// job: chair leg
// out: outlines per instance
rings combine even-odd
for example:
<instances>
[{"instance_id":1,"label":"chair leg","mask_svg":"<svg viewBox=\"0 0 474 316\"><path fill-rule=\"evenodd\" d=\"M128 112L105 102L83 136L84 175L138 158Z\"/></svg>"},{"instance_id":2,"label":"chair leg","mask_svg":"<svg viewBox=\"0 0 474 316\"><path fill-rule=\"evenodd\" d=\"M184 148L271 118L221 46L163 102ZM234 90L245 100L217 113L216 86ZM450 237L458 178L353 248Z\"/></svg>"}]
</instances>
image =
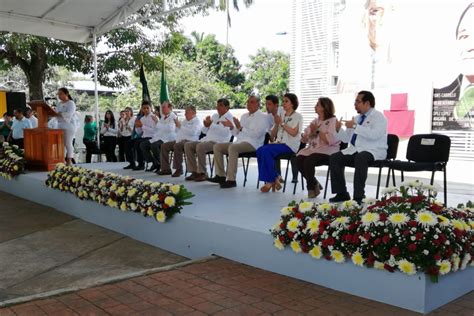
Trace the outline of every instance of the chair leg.
<instances>
[{"instance_id":1,"label":"chair leg","mask_svg":"<svg viewBox=\"0 0 474 316\"><path fill-rule=\"evenodd\" d=\"M242 163L244 174L244 178L243 187L245 187L247 180L248 171L249 163L250 158L247 158L247 162L245 165L245 160L243 156L242 159Z\"/></svg>"},{"instance_id":2,"label":"chair leg","mask_svg":"<svg viewBox=\"0 0 474 316\"><path fill-rule=\"evenodd\" d=\"M293 195L295 195L298 182L294 182Z\"/></svg>"},{"instance_id":3,"label":"chair leg","mask_svg":"<svg viewBox=\"0 0 474 316\"><path fill-rule=\"evenodd\" d=\"M376 195L376 199L378 199L379 195L379 191L380 187L381 177L382 167L380 167L379 170L378 179L377 186Z\"/></svg>"},{"instance_id":4,"label":"chair leg","mask_svg":"<svg viewBox=\"0 0 474 316\"><path fill-rule=\"evenodd\" d=\"M284 183L283 188L283 192L285 192L286 188L287 178L290 164L290 160L287 160L287 165L285 173Z\"/></svg>"},{"instance_id":5,"label":"chair leg","mask_svg":"<svg viewBox=\"0 0 474 316\"><path fill-rule=\"evenodd\" d=\"M405 172L401 171L401 181L404 182L405 181L404 178L404 173Z\"/></svg>"},{"instance_id":6,"label":"chair leg","mask_svg":"<svg viewBox=\"0 0 474 316\"><path fill-rule=\"evenodd\" d=\"M212 179L213 175L213 161L214 163L213 159L211 162L211 158L210 154L207 154L208 158L208 160L210 168L210 176Z\"/></svg>"},{"instance_id":7,"label":"chair leg","mask_svg":"<svg viewBox=\"0 0 474 316\"><path fill-rule=\"evenodd\" d=\"M386 186L384 187L388 188L390 180L390 177L392 170L390 167L388 170L388 173L386 179Z\"/></svg>"},{"instance_id":8,"label":"chair leg","mask_svg":"<svg viewBox=\"0 0 474 316\"><path fill-rule=\"evenodd\" d=\"M444 167L444 185L443 183L444 189L444 206L447 207L447 175L446 164Z\"/></svg>"},{"instance_id":9,"label":"chair leg","mask_svg":"<svg viewBox=\"0 0 474 316\"><path fill-rule=\"evenodd\" d=\"M330 170L328 165L326 180L325 183L324 194L323 198L326 199L327 193L328 184L330 175Z\"/></svg>"},{"instance_id":10,"label":"chair leg","mask_svg":"<svg viewBox=\"0 0 474 316\"><path fill-rule=\"evenodd\" d=\"M392 169L392 177L393 187L396 187L395 174L394 169Z\"/></svg>"},{"instance_id":11,"label":"chair leg","mask_svg":"<svg viewBox=\"0 0 474 316\"><path fill-rule=\"evenodd\" d=\"M430 179L430 184L433 185L434 181L435 171L432 171L431 180Z\"/></svg>"}]
</instances>

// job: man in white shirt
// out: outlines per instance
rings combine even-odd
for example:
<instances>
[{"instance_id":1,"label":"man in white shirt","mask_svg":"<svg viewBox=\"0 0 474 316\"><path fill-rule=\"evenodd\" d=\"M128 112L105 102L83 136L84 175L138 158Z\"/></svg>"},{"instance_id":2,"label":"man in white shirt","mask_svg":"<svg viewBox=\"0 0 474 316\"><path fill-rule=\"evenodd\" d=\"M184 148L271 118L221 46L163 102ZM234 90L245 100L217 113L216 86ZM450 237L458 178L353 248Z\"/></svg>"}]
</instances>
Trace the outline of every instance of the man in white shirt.
<instances>
[{"instance_id":1,"label":"man in white shirt","mask_svg":"<svg viewBox=\"0 0 474 316\"><path fill-rule=\"evenodd\" d=\"M276 116L280 116L280 117L284 115L284 111L282 107L279 107L279 100L277 96L273 95L269 95L265 97L265 104L267 113L268 125L268 131L270 132L272 128L274 125L274 117Z\"/></svg>"},{"instance_id":2,"label":"man in white shirt","mask_svg":"<svg viewBox=\"0 0 474 316\"><path fill-rule=\"evenodd\" d=\"M27 108L26 111L25 116L30 122L32 127L30 128L37 128L38 126L38 119L34 116L33 111L31 108Z\"/></svg>"},{"instance_id":3,"label":"man in white shirt","mask_svg":"<svg viewBox=\"0 0 474 316\"><path fill-rule=\"evenodd\" d=\"M353 164L355 168L354 179L354 188L353 199L360 204L365 196L365 185L369 165L376 160L382 160L386 158L387 150L387 121L383 114L375 109L375 99L372 93L368 91L360 91L357 95L354 105L356 110L359 115L351 120L345 122L346 129L341 129L342 121L336 121L337 138L343 142L348 143L348 147L342 151L334 154L330 156L330 162L331 184L332 192L336 194L334 197L329 199L330 202L342 202L350 199L350 195L347 191L344 173L345 165Z\"/></svg>"},{"instance_id":4,"label":"man in white shirt","mask_svg":"<svg viewBox=\"0 0 474 316\"><path fill-rule=\"evenodd\" d=\"M223 125L231 129L232 133L238 139L232 143L228 142L215 144L213 148L216 171L216 176L207 180L214 183L219 183L221 188L231 188L236 186L236 176L238 165L238 158L240 153L249 152L255 152L259 147L263 145L268 128L268 115L264 114L259 110L260 106L260 99L256 96L249 96L247 102L248 113L246 113L241 117L241 121L234 117L233 122L229 120L222 122ZM229 154L227 169L226 173L224 169L224 154Z\"/></svg>"},{"instance_id":5,"label":"man in white shirt","mask_svg":"<svg viewBox=\"0 0 474 316\"><path fill-rule=\"evenodd\" d=\"M24 129L32 128L31 126L31 122L24 116L23 111L22 109L15 109L13 113L15 118L13 121L10 134L9 139L11 139L13 145L17 145L19 148L23 149L24 147Z\"/></svg>"},{"instance_id":6,"label":"man in white shirt","mask_svg":"<svg viewBox=\"0 0 474 316\"><path fill-rule=\"evenodd\" d=\"M172 104L168 101L164 101L161 106L161 117L156 124L153 137L150 139L141 143L140 148L147 162L153 162L152 166L147 169L146 171L160 170L160 150L161 146L164 142L173 141L176 139L176 123L175 125L176 114L172 112Z\"/></svg>"},{"instance_id":7,"label":"man in white shirt","mask_svg":"<svg viewBox=\"0 0 474 316\"><path fill-rule=\"evenodd\" d=\"M233 118L232 114L229 112L230 104L228 100L224 98L217 100L217 113L211 116L213 117L207 116L203 122L204 126L202 132L207 135L197 142L189 142L184 145L186 157L187 169L192 174L184 179L188 181L205 181L207 177L206 172L206 154L212 151L214 144L218 143L229 142L232 135L229 127L224 126L222 123L228 120L232 122Z\"/></svg>"},{"instance_id":8,"label":"man in white shirt","mask_svg":"<svg viewBox=\"0 0 474 316\"><path fill-rule=\"evenodd\" d=\"M138 171L144 169L144 159L143 152L140 148L141 144L142 143L150 139L154 136L156 126L158 119L151 111L151 104L147 101L143 101L141 107L143 115L140 119L135 119L135 131L142 136L134 141L134 149L136 153L137 159L138 164L132 167L132 170Z\"/></svg>"},{"instance_id":9,"label":"man in white shirt","mask_svg":"<svg viewBox=\"0 0 474 316\"><path fill-rule=\"evenodd\" d=\"M195 142L199 140L200 132L201 134L202 125L200 121L196 116L196 110L194 106L188 106L185 110L185 119L181 123L176 117L174 121L177 131L176 140L167 142L161 145L161 151L160 155L161 169L158 173L160 175L170 175L172 174L172 177L180 177L183 173L182 165L183 161L183 156L185 143L190 142ZM173 159L173 167L175 171L173 175L170 166L169 158L171 150L174 152Z\"/></svg>"}]
</instances>

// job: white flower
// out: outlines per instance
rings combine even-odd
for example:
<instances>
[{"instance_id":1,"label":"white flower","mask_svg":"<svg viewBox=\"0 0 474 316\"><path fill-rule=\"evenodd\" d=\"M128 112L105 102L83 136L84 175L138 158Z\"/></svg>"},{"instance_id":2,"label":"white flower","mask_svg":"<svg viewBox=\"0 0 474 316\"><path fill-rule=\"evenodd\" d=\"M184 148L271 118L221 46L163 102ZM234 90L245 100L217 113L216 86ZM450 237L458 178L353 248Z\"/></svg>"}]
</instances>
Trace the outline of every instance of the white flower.
<instances>
[{"instance_id":1,"label":"white flower","mask_svg":"<svg viewBox=\"0 0 474 316\"><path fill-rule=\"evenodd\" d=\"M437 218L435 214L429 211L421 211L416 214L416 219L419 224L426 228L428 226L432 226L438 223Z\"/></svg>"},{"instance_id":2,"label":"white flower","mask_svg":"<svg viewBox=\"0 0 474 316\"><path fill-rule=\"evenodd\" d=\"M363 227L364 226L369 226L378 222L380 218L378 213L368 212L364 214L361 219Z\"/></svg>"},{"instance_id":3,"label":"white flower","mask_svg":"<svg viewBox=\"0 0 474 316\"><path fill-rule=\"evenodd\" d=\"M328 203L322 203L317 206L317 211L320 212L324 213L330 211L332 207L332 205Z\"/></svg>"},{"instance_id":4,"label":"white flower","mask_svg":"<svg viewBox=\"0 0 474 316\"><path fill-rule=\"evenodd\" d=\"M450 272L452 266L450 261L448 260L443 260L437 263L438 267L439 265L439 273L442 275L444 275Z\"/></svg>"},{"instance_id":5,"label":"white flower","mask_svg":"<svg viewBox=\"0 0 474 316\"><path fill-rule=\"evenodd\" d=\"M285 207L281 209L281 214L285 216L291 214L291 213L293 209L293 207L287 206L289 207Z\"/></svg>"},{"instance_id":6,"label":"white flower","mask_svg":"<svg viewBox=\"0 0 474 316\"><path fill-rule=\"evenodd\" d=\"M397 188L392 186L390 187L385 188L382 192L382 194L386 195L387 194L391 194L397 191Z\"/></svg>"},{"instance_id":7,"label":"white flower","mask_svg":"<svg viewBox=\"0 0 474 316\"><path fill-rule=\"evenodd\" d=\"M411 262L405 259L398 261L398 266L401 271L409 275L414 275L416 272L416 266Z\"/></svg>"},{"instance_id":8,"label":"white flower","mask_svg":"<svg viewBox=\"0 0 474 316\"><path fill-rule=\"evenodd\" d=\"M330 225L332 227L337 227L339 226L346 227L348 222L349 222L349 217L343 216L341 216L332 221Z\"/></svg>"},{"instance_id":9,"label":"white flower","mask_svg":"<svg viewBox=\"0 0 474 316\"><path fill-rule=\"evenodd\" d=\"M309 231L312 235L316 233L319 229L320 222L318 218L314 217L315 218L311 218L307 223L306 231Z\"/></svg>"},{"instance_id":10,"label":"white flower","mask_svg":"<svg viewBox=\"0 0 474 316\"><path fill-rule=\"evenodd\" d=\"M274 245L277 249L282 250L284 249L284 246L279 239L280 238L275 238L274 241Z\"/></svg>"},{"instance_id":11,"label":"white flower","mask_svg":"<svg viewBox=\"0 0 474 316\"><path fill-rule=\"evenodd\" d=\"M423 249L423 254L427 256L428 254L429 256L429 252L426 248L424 251Z\"/></svg>"},{"instance_id":12,"label":"white flower","mask_svg":"<svg viewBox=\"0 0 474 316\"><path fill-rule=\"evenodd\" d=\"M351 258L353 263L356 265L361 266L363 266L364 262L364 259L362 255L359 251L355 251Z\"/></svg>"},{"instance_id":13,"label":"white flower","mask_svg":"<svg viewBox=\"0 0 474 316\"><path fill-rule=\"evenodd\" d=\"M468 253L466 253L461 263L461 270L464 270L467 266L471 259L471 255Z\"/></svg>"},{"instance_id":14,"label":"white flower","mask_svg":"<svg viewBox=\"0 0 474 316\"><path fill-rule=\"evenodd\" d=\"M282 222L281 220L274 225L272 230L276 232L280 232L281 231L281 227L280 226Z\"/></svg>"},{"instance_id":15,"label":"white flower","mask_svg":"<svg viewBox=\"0 0 474 316\"><path fill-rule=\"evenodd\" d=\"M179 185L175 185L171 186L171 192L174 194L178 194L180 192L181 186Z\"/></svg>"},{"instance_id":16,"label":"white flower","mask_svg":"<svg viewBox=\"0 0 474 316\"><path fill-rule=\"evenodd\" d=\"M460 260L459 256L455 255L453 255L452 258L452 263L453 261L452 268L453 272L456 272L459 268Z\"/></svg>"},{"instance_id":17,"label":"white flower","mask_svg":"<svg viewBox=\"0 0 474 316\"><path fill-rule=\"evenodd\" d=\"M383 262L375 261L374 264L374 268L380 270L384 270L384 264Z\"/></svg>"},{"instance_id":18,"label":"white flower","mask_svg":"<svg viewBox=\"0 0 474 316\"><path fill-rule=\"evenodd\" d=\"M162 223L166 221L166 214L162 211L160 211L156 213L156 217L155 215L157 221Z\"/></svg>"},{"instance_id":19,"label":"white flower","mask_svg":"<svg viewBox=\"0 0 474 316\"><path fill-rule=\"evenodd\" d=\"M392 213L388 218L389 221L395 226L400 227L406 224L409 220L409 218L406 214L402 213Z\"/></svg>"},{"instance_id":20,"label":"white flower","mask_svg":"<svg viewBox=\"0 0 474 316\"><path fill-rule=\"evenodd\" d=\"M294 232L298 231L300 224L301 226L301 221L297 218L293 218L289 220L287 224L287 229L292 232Z\"/></svg>"},{"instance_id":21,"label":"white flower","mask_svg":"<svg viewBox=\"0 0 474 316\"><path fill-rule=\"evenodd\" d=\"M334 250L332 251L331 252L331 256L336 263L343 263L345 260L344 256L342 252L338 250Z\"/></svg>"},{"instance_id":22,"label":"white flower","mask_svg":"<svg viewBox=\"0 0 474 316\"><path fill-rule=\"evenodd\" d=\"M176 201L174 197L172 196L167 196L164 200L165 204L166 204L171 207L175 206Z\"/></svg>"}]
</instances>

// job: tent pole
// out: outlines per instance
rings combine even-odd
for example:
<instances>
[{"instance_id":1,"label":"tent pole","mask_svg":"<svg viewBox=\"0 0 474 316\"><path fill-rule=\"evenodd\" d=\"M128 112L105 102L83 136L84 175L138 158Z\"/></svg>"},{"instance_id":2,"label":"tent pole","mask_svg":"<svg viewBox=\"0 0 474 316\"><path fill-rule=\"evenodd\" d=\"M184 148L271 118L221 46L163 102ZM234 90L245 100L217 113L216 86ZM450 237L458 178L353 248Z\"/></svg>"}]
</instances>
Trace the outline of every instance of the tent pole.
<instances>
[{"instance_id":1,"label":"tent pole","mask_svg":"<svg viewBox=\"0 0 474 316\"><path fill-rule=\"evenodd\" d=\"M97 59L97 36L96 31L94 28L93 35L93 52L94 74L94 95L95 99L94 106L95 118L97 126L97 132L98 134L100 124L99 115L99 107L98 90ZM98 146L100 146L100 142L99 137L96 137L96 139Z\"/></svg>"}]
</instances>

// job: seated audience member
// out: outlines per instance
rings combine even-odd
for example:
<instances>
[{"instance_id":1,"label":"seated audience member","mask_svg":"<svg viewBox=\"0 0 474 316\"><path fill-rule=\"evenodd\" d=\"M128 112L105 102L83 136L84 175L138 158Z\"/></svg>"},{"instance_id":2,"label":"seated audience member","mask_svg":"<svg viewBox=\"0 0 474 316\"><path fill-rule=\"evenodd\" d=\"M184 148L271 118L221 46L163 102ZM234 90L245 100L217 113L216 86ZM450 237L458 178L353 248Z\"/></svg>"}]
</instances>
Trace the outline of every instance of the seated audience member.
<instances>
[{"instance_id":1,"label":"seated audience member","mask_svg":"<svg viewBox=\"0 0 474 316\"><path fill-rule=\"evenodd\" d=\"M117 162L117 156L115 155L115 151L117 143L117 139L118 127L113 113L111 110L107 110L105 114L104 122L101 128L101 134L103 138L103 144L104 148L102 148L106 155L107 162Z\"/></svg>"},{"instance_id":2,"label":"seated audience member","mask_svg":"<svg viewBox=\"0 0 474 316\"><path fill-rule=\"evenodd\" d=\"M3 122L0 122L0 143L6 142L8 139L9 134L10 134L13 121L12 122L12 118L7 112L3 114Z\"/></svg>"},{"instance_id":3,"label":"seated audience member","mask_svg":"<svg viewBox=\"0 0 474 316\"><path fill-rule=\"evenodd\" d=\"M24 116L23 111L22 109L15 109L13 113L15 118L13 121L9 138L10 139L12 144L17 146L23 149L24 147L24 129L32 128L31 126L31 122Z\"/></svg>"},{"instance_id":4,"label":"seated audience member","mask_svg":"<svg viewBox=\"0 0 474 316\"><path fill-rule=\"evenodd\" d=\"M176 141L172 141L166 142L161 145L161 156L160 160L161 166L161 170L157 173L160 175L172 175L172 177L180 177L183 173L183 159L184 147L187 142L195 142L199 140L199 136L202 128L202 124L196 116L196 110L194 106L187 106L185 110L185 119L181 123L176 117L174 121L177 129ZM169 160L171 149L174 153L173 158L173 167L176 171L172 174Z\"/></svg>"},{"instance_id":5,"label":"seated audience member","mask_svg":"<svg viewBox=\"0 0 474 316\"><path fill-rule=\"evenodd\" d=\"M283 116L284 112L283 108L279 106L279 100L277 96L273 95L269 95L265 97L265 105L266 109L269 128L268 129L270 132L274 124L274 117L277 116Z\"/></svg>"},{"instance_id":6,"label":"seated audience member","mask_svg":"<svg viewBox=\"0 0 474 316\"><path fill-rule=\"evenodd\" d=\"M86 163L91 163L91 158L93 153L98 153L99 151L96 140L97 132L97 125L92 115L86 115L84 121L84 127L83 129L84 133L83 138L83 142L86 147Z\"/></svg>"},{"instance_id":7,"label":"seated audience member","mask_svg":"<svg viewBox=\"0 0 474 316\"><path fill-rule=\"evenodd\" d=\"M131 168L136 171L144 169L144 158L142 150L140 148L141 143L151 139L154 136L156 125L159 119L155 114L151 113L151 106L148 101L144 101L142 107L142 111L143 115L139 120L138 117L135 121L135 128L137 133L142 136L134 141L134 149L136 153L137 159L137 165Z\"/></svg>"},{"instance_id":8,"label":"seated audience member","mask_svg":"<svg viewBox=\"0 0 474 316\"><path fill-rule=\"evenodd\" d=\"M274 115L274 126L271 133L271 137L274 142L270 144L260 147L257 151L257 155L259 174L259 180L265 182L265 185L261 187L261 192L275 191L281 188L281 181L279 173L276 171L275 158L281 154L292 153L296 153L300 147L301 132L303 123L303 119L302 115L296 112L299 103L296 95L291 93L286 93L283 98L283 102L284 116Z\"/></svg>"},{"instance_id":9,"label":"seated audience member","mask_svg":"<svg viewBox=\"0 0 474 316\"><path fill-rule=\"evenodd\" d=\"M160 170L160 157L161 145L165 142L174 141L176 138L176 126L175 119L177 118L175 113L172 112L172 104L168 101L164 101L161 106L161 116L156 125L153 137L149 140L141 143L140 147L147 162L152 162L152 166L147 169L146 171Z\"/></svg>"},{"instance_id":10,"label":"seated audience member","mask_svg":"<svg viewBox=\"0 0 474 316\"><path fill-rule=\"evenodd\" d=\"M367 176L368 166L375 160L385 159L387 151L387 121L383 114L375 109L375 99L372 93L368 91L360 91L357 95L354 104L356 110L359 115L351 120L345 122L346 130L342 129L342 121L336 121L337 138L343 142L349 143L347 148L330 156L330 162L331 184L332 192L336 194L334 197L330 198L330 202L342 202L350 199L350 195L347 191L344 172L345 166L349 163L353 163L355 167L353 199L360 204L365 196L365 184Z\"/></svg>"},{"instance_id":11,"label":"seated audience member","mask_svg":"<svg viewBox=\"0 0 474 316\"><path fill-rule=\"evenodd\" d=\"M305 130L302 136L302 142L309 145L297 153L297 167L306 180L308 193L308 198L314 198L318 196L322 187L315 177L315 167L323 163L328 164L330 155L339 151L339 145L340 141L335 137L336 133L336 119L334 115L335 111L334 105L331 99L324 97L320 97L315 107L315 112L319 115Z\"/></svg>"},{"instance_id":12,"label":"seated audience member","mask_svg":"<svg viewBox=\"0 0 474 316\"><path fill-rule=\"evenodd\" d=\"M128 106L129 113L131 118L129 124L133 125L130 141L126 143L125 149L127 161L130 163L122 169L132 169L136 166L135 162L137 155L135 148L135 144L141 139L142 133L141 129L137 127L136 121L141 119L143 116L143 110L141 106L136 118L134 117L132 108Z\"/></svg>"},{"instance_id":13,"label":"seated audience member","mask_svg":"<svg viewBox=\"0 0 474 316\"><path fill-rule=\"evenodd\" d=\"M213 148L216 171L215 177L207 180L211 182L219 183L221 188L230 188L236 186L236 176L238 165L238 158L240 153L249 152L254 152L263 145L268 128L268 116L260 111L260 101L258 97L254 96L249 96L247 102L247 107L248 113L243 114L240 122L235 116L233 122L229 121L222 122L223 125L231 129L232 133L238 139L232 143L228 142L224 143L216 143ZM224 154L228 154L227 173L224 169Z\"/></svg>"},{"instance_id":14,"label":"seated audience member","mask_svg":"<svg viewBox=\"0 0 474 316\"><path fill-rule=\"evenodd\" d=\"M192 174L184 179L190 181L205 181L207 177L206 166L206 153L212 151L214 144L218 143L229 142L232 135L229 127L228 127L221 123L228 121L233 121L233 117L229 110L230 104L228 100L224 98L217 100L217 113L211 116L213 117L207 116L203 122L204 126L202 132L207 135L197 142L187 142L185 145L185 149L187 169ZM196 155L197 157L197 164L196 161Z\"/></svg>"},{"instance_id":15,"label":"seated audience member","mask_svg":"<svg viewBox=\"0 0 474 316\"><path fill-rule=\"evenodd\" d=\"M38 126L38 119L36 118L32 109L28 107L26 110L25 115L26 118L30 121L32 128L37 128Z\"/></svg>"}]
</instances>

